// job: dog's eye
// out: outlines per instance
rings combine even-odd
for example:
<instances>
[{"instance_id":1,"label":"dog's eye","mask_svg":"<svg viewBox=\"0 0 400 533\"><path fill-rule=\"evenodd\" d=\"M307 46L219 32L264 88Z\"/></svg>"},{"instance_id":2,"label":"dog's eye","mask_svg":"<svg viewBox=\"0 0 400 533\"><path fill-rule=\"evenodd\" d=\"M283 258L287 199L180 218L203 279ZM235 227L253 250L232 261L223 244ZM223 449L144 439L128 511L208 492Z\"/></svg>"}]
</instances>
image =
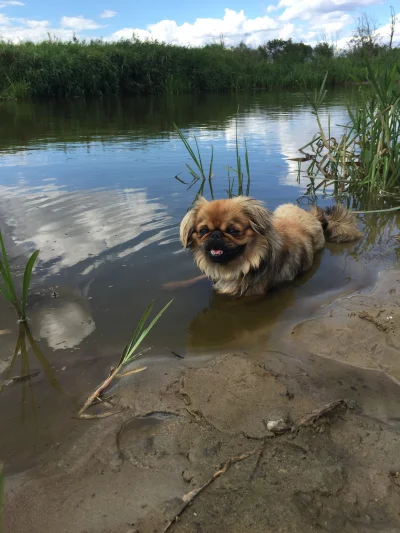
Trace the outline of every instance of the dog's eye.
<instances>
[{"instance_id":1,"label":"dog's eye","mask_svg":"<svg viewBox=\"0 0 400 533\"><path fill-rule=\"evenodd\" d=\"M209 231L208 227L204 227L200 229L199 233L200 237L202 237L208 233L209 233Z\"/></svg>"},{"instance_id":2,"label":"dog's eye","mask_svg":"<svg viewBox=\"0 0 400 533\"><path fill-rule=\"evenodd\" d=\"M234 236L239 234L239 230L235 229L237 228L230 227L229 229L228 227L227 233L228 233Z\"/></svg>"}]
</instances>

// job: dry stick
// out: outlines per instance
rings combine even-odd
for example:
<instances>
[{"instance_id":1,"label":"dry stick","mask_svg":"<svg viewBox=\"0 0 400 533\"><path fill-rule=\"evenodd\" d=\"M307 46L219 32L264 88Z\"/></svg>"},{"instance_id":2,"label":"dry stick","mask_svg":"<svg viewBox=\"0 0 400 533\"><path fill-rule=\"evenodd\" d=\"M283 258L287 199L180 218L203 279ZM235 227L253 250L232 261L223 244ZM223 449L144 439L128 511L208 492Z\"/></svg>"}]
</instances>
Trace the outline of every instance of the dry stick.
<instances>
[{"instance_id":1,"label":"dry stick","mask_svg":"<svg viewBox=\"0 0 400 533\"><path fill-rule=\"evenodd\" d=\"M231 465L241 461L250 457L262 451L263 447L260 447L250 452L233 458L232 458L225 463L221 469L216 472L200 487L186 494L183 498L184 504L178 513L168 524L163 533L167 533L175 522L177 522L185 510L202 491L206 489L211 483L221 475L228 471Z\"/></svg>"},{"instance_id":2,"label":"dry stick","mask_svg":"<svg viewBox=\"0 0 400 533\"><path fill-rule=\"evenodd\" d=\"M231 466L236 463L244 460L264 450L265 444L247 453L231 458L200 487L191 491L183 496L184 505L181 508L178 513L167 525L163 531L163 533L167 533L171 528L179 519L186 509L197 497L201 493L220 476L228 471ZM277 435L281 435L290 431L294 432L304 426L309 426L322 416L332 412L342 407L346 407L347 405L346 400L339 399L341 400L334 401L314 410L310 413L302 416L292 425L287 425L276 432Z\"/></svg>"}]
</instances>

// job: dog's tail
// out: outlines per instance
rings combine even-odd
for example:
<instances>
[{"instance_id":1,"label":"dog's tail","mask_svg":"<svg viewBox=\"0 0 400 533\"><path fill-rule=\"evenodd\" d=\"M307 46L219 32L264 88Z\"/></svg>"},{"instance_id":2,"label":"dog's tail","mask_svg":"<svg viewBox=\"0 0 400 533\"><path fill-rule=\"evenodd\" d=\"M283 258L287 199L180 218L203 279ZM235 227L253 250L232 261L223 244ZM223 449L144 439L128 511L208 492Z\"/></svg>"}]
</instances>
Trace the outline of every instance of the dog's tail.
<instances>
[{"instance_id":1,"label":"dog's tail","mask_svg":"<svg viewBox=\"0 0 400 533\"><path fill-rule=\"evenodd\" d=\"M352 211L347 209L342 204L337 204L337 205L323 209L316 206L313 207L311 213L318 219L322 226L324 231L325 237L328 242L337 242L335 243L347 242L359 239L362 235L357 226L357 221L355 215Z\"/></svg>"}]
</instances>

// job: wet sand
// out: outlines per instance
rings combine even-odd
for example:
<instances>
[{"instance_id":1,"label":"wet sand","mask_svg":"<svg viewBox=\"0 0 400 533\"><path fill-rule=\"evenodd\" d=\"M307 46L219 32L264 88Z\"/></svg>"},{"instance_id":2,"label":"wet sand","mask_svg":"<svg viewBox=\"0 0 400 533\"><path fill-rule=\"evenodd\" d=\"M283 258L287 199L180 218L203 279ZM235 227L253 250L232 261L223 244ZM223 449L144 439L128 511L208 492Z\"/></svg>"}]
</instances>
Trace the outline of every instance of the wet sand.
<instances>
[{"instance_id":1,"label":"wet sand","mask_svg":"<svg viewBox=\"0 0 400 533\"><path fill-rule=\"evenodd\" d=\"M184 495L201 486L230 458L258 451L249 457L234 464L203 491L168 530L178 533L216 533L225 530L235 533L307 533L322 531L353 533L381 532L392 533L400 531L400 310L400 269L390 269L381 273L375 286L345 295L292 323L287 322L273 329L267 350L256 349L180 359L171 356L167 364L150 363L146 371L121 380L113 389L118 414L101 420L71 422L70 436L40 454L40 461L29 470L11 473L6 482L5 533L146 533L161 532L182 507ZM319 418L314 424L276 436L267 429L268 421L282 419L291 425L303 415L339 399L345 399L348 407ZM264 329L254 329L255 340Z\"/></svg>"}]
</instances>

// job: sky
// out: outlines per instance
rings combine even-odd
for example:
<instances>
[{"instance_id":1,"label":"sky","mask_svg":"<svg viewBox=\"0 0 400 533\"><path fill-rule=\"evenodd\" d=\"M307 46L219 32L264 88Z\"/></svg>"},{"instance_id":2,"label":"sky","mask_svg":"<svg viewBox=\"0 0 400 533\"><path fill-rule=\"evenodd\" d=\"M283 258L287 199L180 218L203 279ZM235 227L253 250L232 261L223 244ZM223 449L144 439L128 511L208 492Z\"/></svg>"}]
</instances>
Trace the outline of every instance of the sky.
<instances>
[{"instance_id":1,"label":"sky","mask_svg":"<svg viewBox=\"0 0 400 533\"><path fill-rule=\"evenodd\" d=\"M71 39L74 34L79 38L101 38L108 40L129 39L135 34L138 39L155 39L166 42L183 45L200 46L210 42L219 42L222 38L228 46L244 42L250 46L257 46L270 39L279 38L305 42L313 45L324 40L343 48L351 36L356 18L364 12L376 20L383 43L388 41L390 13L390 5L396 5L397 24L394 42L400 46L400 8L398 0L204 0L197 2L186 0L72 0L61 2L54 0L0 0L0 39L16 42L27 40L38 41L48 38L48 34L64 40Z\"/></svg>"}]
</instances>

